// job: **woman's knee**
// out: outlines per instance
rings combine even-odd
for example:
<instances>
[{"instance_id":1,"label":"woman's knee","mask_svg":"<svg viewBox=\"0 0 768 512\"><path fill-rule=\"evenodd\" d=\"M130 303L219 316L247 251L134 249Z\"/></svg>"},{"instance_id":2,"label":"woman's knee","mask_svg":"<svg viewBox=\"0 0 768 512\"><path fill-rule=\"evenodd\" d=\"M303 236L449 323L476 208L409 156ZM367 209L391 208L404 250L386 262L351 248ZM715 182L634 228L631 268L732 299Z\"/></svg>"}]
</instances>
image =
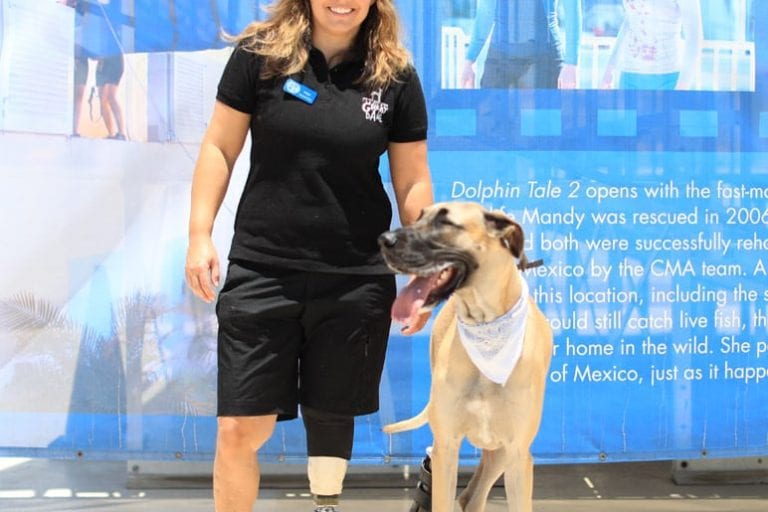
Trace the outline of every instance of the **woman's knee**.
<instances>
[{"instance_id":1,"label":"woman's knee","mask_svg":"<svg viewBox=\"0 0 768 512\"><path fill-rule=\"evenodd\" d=\"M254 416L249 417L218 417L217 446L224 449L228 448L237 449L249 449L256 451L268 440L274 430L276 420L276 416Z\"/></svg>"}]
</instances>

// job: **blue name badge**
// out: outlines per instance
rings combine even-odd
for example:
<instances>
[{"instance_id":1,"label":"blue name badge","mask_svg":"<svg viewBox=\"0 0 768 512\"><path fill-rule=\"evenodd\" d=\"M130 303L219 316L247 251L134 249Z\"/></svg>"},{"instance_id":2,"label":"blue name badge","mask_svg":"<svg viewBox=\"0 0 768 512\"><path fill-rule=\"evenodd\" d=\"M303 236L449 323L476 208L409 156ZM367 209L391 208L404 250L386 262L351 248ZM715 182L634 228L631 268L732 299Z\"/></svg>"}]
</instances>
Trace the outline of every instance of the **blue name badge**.
<instances>
[{"instance_id":1,"label":"blue name badge","mask_svg":"<svg viewBox=\"0 0 768 512\"><path fill-rule=\"evenodd\" d=\"M291 95L308 104L313 104L318 94L317 92L291 78L288 78L283 87L283 91Z\"/></svg>"}]
</instances>

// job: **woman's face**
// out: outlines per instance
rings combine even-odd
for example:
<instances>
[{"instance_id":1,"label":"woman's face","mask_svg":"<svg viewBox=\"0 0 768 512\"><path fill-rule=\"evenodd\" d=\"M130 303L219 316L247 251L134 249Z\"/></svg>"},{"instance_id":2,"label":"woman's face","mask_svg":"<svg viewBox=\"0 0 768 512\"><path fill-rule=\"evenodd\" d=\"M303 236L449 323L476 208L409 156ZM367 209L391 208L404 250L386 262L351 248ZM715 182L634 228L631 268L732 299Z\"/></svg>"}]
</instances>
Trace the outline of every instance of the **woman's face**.
<instances>
[{"instance_id":1,"label":"woman's face","mask_svg":"<svg viewBox=\"0 0 768 512\"><path fill-rule=\"evenodd\" d=\"M372 5L377 1L375 0L310 0L312 19L313 37L330 37L335 39L344 38L354 39L361 25L366 18Z\"/></svg>"}]
</instances>

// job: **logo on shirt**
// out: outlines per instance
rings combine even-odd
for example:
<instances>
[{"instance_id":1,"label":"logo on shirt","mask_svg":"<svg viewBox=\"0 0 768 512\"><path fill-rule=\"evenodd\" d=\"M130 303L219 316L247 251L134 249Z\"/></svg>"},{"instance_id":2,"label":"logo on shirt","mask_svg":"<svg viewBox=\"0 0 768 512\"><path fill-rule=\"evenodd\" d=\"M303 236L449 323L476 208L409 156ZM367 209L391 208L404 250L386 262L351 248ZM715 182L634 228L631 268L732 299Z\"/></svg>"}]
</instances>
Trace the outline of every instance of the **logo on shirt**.
<instances>
[{"instance_id":1,"label":"logo on shirt","mask_svg":"<svg viewBox=\"0 0 768 512\"><path fill-rule=\"evenodd\" d=\"M301 90L301 85L297 82L293 80L290 80L286 82L285 87L286 92L290 94L294 95L298 94Z\"/></svg>"},{"instance_id":2,"label":"logo on shirt","mask_svg":"<svg viewBox=\"0 0 768 512\"><path fill-rule=\"evenodd\" d=\"M381 88L376 91L371 93L370 97L362 97L362 109L366 116L366 119L370 121L382 123L383 122L382 117L388 111L389 105L381 100L382 89Z\"/></svg>"}]
</instances>

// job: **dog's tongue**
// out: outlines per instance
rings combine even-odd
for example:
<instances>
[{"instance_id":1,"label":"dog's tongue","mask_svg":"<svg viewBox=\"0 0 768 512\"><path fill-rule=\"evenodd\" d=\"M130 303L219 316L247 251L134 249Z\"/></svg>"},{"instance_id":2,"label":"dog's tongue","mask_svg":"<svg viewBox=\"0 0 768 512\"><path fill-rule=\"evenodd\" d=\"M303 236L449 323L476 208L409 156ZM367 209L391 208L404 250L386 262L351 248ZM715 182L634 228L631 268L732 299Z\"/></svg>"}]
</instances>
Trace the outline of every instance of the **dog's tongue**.
<instances>
[{"instance_id":1,"label":"dog's tongue","mask_svg":"<svg viewBox=\"0 0 768 512\"><path fill-rule=\"evenodd\" d=\"M414 278L400 291L393 304L391 312L392 318L396 321L408 325L414 325L418 318L419 311L439 277L439 272L429 277L422 277L418 276Z\"/></svg>"}]
</instances>

